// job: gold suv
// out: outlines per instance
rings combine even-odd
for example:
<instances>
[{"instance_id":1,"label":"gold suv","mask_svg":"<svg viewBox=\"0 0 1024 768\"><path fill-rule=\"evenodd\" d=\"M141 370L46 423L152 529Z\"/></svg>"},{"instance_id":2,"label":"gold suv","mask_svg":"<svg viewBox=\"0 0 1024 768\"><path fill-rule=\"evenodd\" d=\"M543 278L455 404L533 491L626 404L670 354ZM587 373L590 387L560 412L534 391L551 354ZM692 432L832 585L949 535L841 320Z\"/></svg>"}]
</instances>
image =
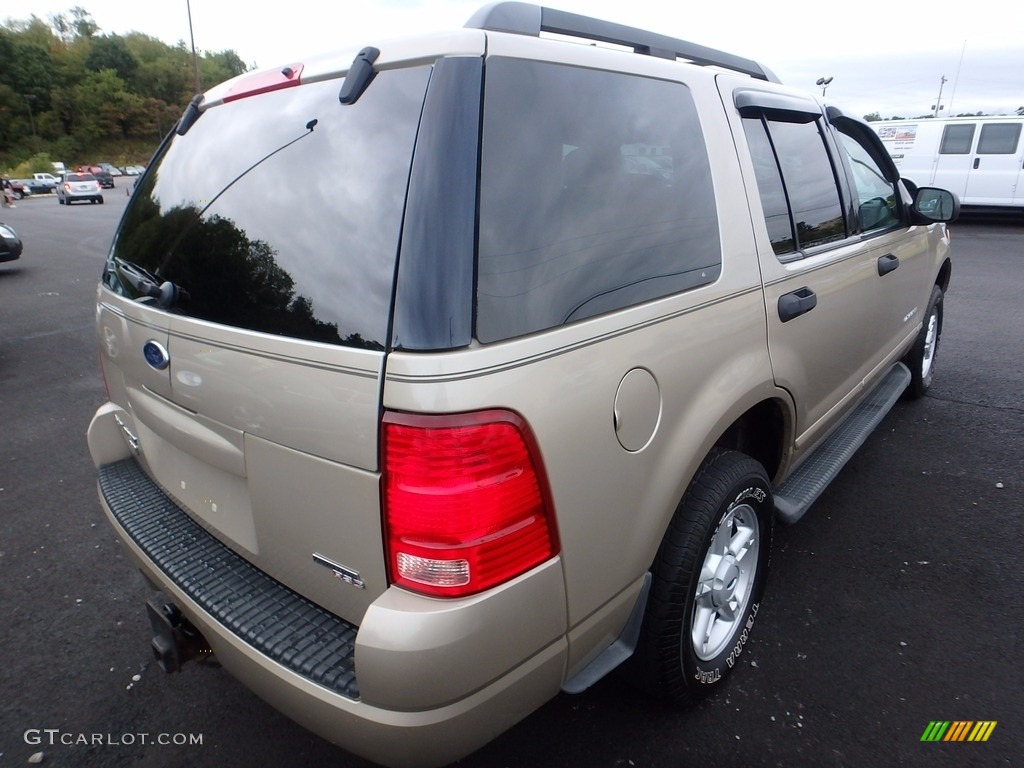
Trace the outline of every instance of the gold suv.
<instances>
[{"instance_id":1,"label":"gold suv","mask_svg":"<svg viewBox=\"0 0 1024 768\"><path fill-rule=\"evenodd\" d=\"M205 648L254 691L301 724L353 752L390 766L440 765L473 751L562 691L581 691L614 668L655 693L684 704L718 689L734 667L761 610L775 518L796 521L903 391L921 396L931 382L951 265L945 224L958 213L956 196L934 188L908 189L870 127L779 81L756 62L649 32L518 2L481 9L464 28L239 76L194 100L141 177L109 254L98 290L98 338L109 401L96 412L88 434L103 510L141 569L163 595L150 602L154 654L170 671Z\"/></svg>"}]
</instances>

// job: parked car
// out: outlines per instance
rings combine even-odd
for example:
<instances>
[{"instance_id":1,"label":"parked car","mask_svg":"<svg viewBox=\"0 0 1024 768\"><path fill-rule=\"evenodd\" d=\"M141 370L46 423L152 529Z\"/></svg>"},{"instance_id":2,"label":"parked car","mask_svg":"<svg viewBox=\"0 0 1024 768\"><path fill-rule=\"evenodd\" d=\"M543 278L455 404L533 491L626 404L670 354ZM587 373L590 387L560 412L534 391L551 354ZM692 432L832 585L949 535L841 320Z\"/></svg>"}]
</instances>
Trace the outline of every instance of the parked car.
<instances>
[{"instance_id":1,"label":"parked car","mask_svg":"<svg viewBox=\"0 0 1024 768\"><path fill-rule=\"evenodd\" d=\"M142 166L134 165L130 165L125 167L124 171L125 175L132 176L136 176L140 175L144 172L145 168Z\"/></svg>"},{"instance_id":2,"label":"parked car","mask_svg":"<svg viewBox=\"0 0 1024 768\"><path fill-rule=\"evenodd\" d=\"M104 162L98 164L99 167L107 172L113 177L120 176L124 175L121 169L114 165L113 164Z\"/></svg>"},{"instance_id":3,"label":"parked car","mask_svg":"<svg viewBox=\"0 0 1024 768\"><path fill-rule=\"evenodd\" d=\"M31 194L46 194L54 191L58 182L58 178L47 172L38 172L33 174L31 178L19 179L18 181L24 185Z\"/></svg>"},{"instance_id":4,"label":"parked car","mask_svg":"<svg viewBox=\"0 0 1024 768\"><path fill-rule=\"evenodd\" d=\"M56 190L58 203L62 205L70 205L73 201L88 200L92 203L104 203L99 182L93 174L85 173L66 173L61 178Z\"/></svg>"},{"instance_id":5,"label":"parked car","mask_svg":"<svg viewBox=\"0 0 1024 768\"><path fill-rule=\"evenodd\" d=\"M878 136L863 122L801 90L784 86L758 62L647 31L513 1L485 7L458 32L393 41L276 70L242 74L192 102L137 183L99 279L96 337L108 395L87 429L102 508L126 551L158 591L148 605L155 657L168 672L205 650L284 713L342 747L385 765L432 766L460 759L563 691L578 693L612 671L677 705L717 692L732 673L761 614L775 521L796 522L897 399L925 394L934 375L952 262L945 224L958 215L956 196L935 187L908 191ZM331 195L292 179L321 177L323 167L346 169ZM551 31L625 50L541 37Z\"/></svg>"},{"instance_id":6,"label":"parked car","mask_svg":"<svg viewBox=\"0 0 1024 768\"><path fill-rule=\"evenodd\" d=\"M20 200L30 196L32 194L30 188L24 180L16 179L14 180L10 180L10 187L15 200Z\"/></svg>"},{"instance_id":7,"label":"parked car","mask_svg":"<svg viewBox=\"0 0 1024 768\"><path fill-rule=\"evenodd\" d=\"M23 250L23 244L20 238L12 227L4 223L0 222L0 262L6 262L17 260L20 256Z\"/></svg>"},{"instance_id":8,"label":"parked car","mask_svg":"<svg viewBox=\"0 0 1024 768\"><path fill-rule=\"evenodd\" d=\"M104 168L98 165L92 165L90 166L79 166L76 172L92 174L98 182L101 188L106 189L111 189L115 187L115 183L112 175Z\"/></svg>"}]
</instances>

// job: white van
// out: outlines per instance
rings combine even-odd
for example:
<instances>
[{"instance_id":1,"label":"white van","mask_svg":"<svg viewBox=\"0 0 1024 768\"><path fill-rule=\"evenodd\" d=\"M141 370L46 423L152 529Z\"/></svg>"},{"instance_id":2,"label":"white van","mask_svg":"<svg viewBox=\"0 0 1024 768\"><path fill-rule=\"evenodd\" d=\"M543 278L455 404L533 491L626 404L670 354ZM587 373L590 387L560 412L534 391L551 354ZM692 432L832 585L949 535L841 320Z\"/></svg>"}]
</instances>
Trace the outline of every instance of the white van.
<instances>
[{"instance_id":1,"label":"white van","mask_svg":"<svg viewBox=\"0 0 1024 768\"><path fill-rule=\"evenodd\" d=\"M884 121L871 124L884 143L903 177L919 185L937 186L955 192L965 205L1009 207L1024 207L1024 142L1021 137L1024 127L1024 116L987 116Z\"/></svg>"}]
</instances>

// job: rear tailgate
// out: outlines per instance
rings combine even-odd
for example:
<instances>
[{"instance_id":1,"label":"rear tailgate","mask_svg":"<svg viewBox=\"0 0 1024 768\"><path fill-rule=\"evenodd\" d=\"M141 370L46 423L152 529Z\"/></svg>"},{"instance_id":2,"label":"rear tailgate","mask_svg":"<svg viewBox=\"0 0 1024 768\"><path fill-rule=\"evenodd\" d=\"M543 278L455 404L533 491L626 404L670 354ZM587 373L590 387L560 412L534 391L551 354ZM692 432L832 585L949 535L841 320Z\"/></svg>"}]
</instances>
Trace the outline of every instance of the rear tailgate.
<instances>
[{"instance_id":1,"label":"rear tailgate","mask_svg":"<svg viewBox=\"0 0 1024 768\"><path fill-rule=\"evenodd\" d=\"M123 439L161 489L203 527L266 573L332 612L357 623L368 605L386 588L381 539L377 461L377 426L382 353L304 344L302 361L289 354L284 340L207 325L204 340L194 335L203 324L183 318L172 318L170 333L162 333L155 323L139 322L139 306L104 290L99 312L104 368L112 400L119 405ZM145 362L143 347L162 340L170 365L161 373ZM325 561L341 566L353 577L345 584Z\"/></svg>"},{"instance_id":2,"label":"rear tailgate","mask_svg":"<svg viewBox=\"0 0 1024 768\"><path fill-rule=\"evenodd\" d=\"M381 385L406 187L429 66L382 72L355 105L340 105L337 79L244 97L206 109L189 129L163 146L134 194L115 239L99 295L99 335L112 407L123 426L110 416L106 434L135 443L135 459L158 486L188 517L269 577L357 626L370 603L386 590L379 498L378 450ZM93 450L99 465L110 454Z\"/></svg>"}]
</instances>

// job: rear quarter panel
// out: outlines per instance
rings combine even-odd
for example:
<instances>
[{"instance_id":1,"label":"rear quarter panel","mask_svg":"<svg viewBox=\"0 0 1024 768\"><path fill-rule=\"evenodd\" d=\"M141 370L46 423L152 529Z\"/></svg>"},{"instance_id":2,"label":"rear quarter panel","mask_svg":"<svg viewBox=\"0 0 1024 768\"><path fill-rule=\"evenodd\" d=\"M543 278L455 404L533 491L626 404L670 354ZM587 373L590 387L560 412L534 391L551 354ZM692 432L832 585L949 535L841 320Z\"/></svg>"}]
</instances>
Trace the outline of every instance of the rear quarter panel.
<instances>
[{"instance_id":1,"label":"rear quarter panel","mask_svg":"<svg viewBox=\"0 0 1024 768\"><path fill-rule=\"evenodd\" d=\"M550 486L562 549L570 633L570 676L617 636L632 604L641 576L649 568L674 509L704 456L732 421L757 402L785 395L774 387L767 355L765 313L750 221L728 125L720 108L700 111L711 157L723 253L723 275L715 283L670 297L519 339L440 354L392 353L386 362L384 408L411 412L440 413L495 408L514 410L527 420L537 440ZM646 441L630 433L625 448L619 438L631 417L645 420L651 433ZM720 102L711 80L688 83L699 103ZM617 414L617 396L631 371L642 384L620 398ZM665 69L678 77L678 68L667 64Z\"/></svg>"}]
</instances>

